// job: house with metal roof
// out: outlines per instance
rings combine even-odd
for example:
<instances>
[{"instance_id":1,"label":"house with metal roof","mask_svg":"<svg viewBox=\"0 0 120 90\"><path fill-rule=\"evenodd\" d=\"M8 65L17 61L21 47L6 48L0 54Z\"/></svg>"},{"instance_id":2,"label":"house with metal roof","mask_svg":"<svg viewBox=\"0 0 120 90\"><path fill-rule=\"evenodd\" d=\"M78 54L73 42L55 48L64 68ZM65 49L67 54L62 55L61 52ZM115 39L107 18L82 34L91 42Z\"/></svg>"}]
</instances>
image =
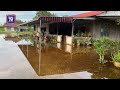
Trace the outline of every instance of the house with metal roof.
<instances>
[{"instance_id":1,"label":"house with metal roof","mask_svg":"<svg viewBox=\"0 0 120 90\"><path fill-rule=\"evenodd\" d=\"M7 31L17 31L18 29L18 25L16 24L9 24L5 23L3 26L6 32Z\"/></svg>"},{"instance_id":2,"label":"house with metal roof","mask_svg":"<svg viewBox=\"0 0 120 90\"><path fill-rule=\"evenodd\" d=\"M110 38L111 39L115 40L119 40L120 30L120 26L118 25L117 24L116 20L119 19L120 15L120 11L90 11L85 13L73 15L68 17L40 17L31 21L30 21L26 23L21 24L21 26L28 25L33 25L34 27L34 31L38 31L37 32L38 37L41 33L45 31L49 34L47 35L57 35L57 41L61 42L65 42L67 44L72 44L72 40L73 38L77 40L78 39L82 38L82 39L86 38L91 37L94 39L97 39L102 36L106 36Z\"/></svg>"},{"instance_id":3,"label":"house with metal roof","mask_svg":"<svg viewBox=\"0 0 120 90\"><path fill-rule=\"evenodd\" d=\"M75 37L77 32L78 35L78 32L84 32L82 33L89 32L90 32L93 38L97 38L96 39L102 36L106 36L110 38L110 39L117 40L115 39L119 40L120 36L119 38L120 32L120 26L116 24L118 23L116 22L118 18L119 20L120 16L120 11L90 11L90 12L79 14L73 15L69 17L73 17L74 21L75 19L74 24L75 25L74 32ZM84 25L84 30L81 30L82 28Z\"/></svg>"},{"instance_id":4,"label":"house with metal roof","mask_svg":"<svg viewBox=\"0 0 120 90\"><path fill-rule=\"evenodd\" d=\"M14 23L12 24L6 23L3 25L5 31L22 31L20 32L27 30L27 27L23 26L18 25L20 24Z\"/></svg>"}]
</instances>

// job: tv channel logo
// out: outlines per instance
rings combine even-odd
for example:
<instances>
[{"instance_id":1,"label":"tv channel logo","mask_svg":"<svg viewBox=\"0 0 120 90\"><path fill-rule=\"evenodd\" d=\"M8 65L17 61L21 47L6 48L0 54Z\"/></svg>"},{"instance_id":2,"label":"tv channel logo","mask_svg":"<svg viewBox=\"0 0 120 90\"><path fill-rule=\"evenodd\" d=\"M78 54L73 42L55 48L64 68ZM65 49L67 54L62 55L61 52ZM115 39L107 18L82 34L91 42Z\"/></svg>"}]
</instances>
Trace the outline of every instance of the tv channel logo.
<instances>
[{"instance_id":1,"label":"tv channel logo","mask_svg":"<svg viewBox=\"0 0 120 90\"><path fill-rule=\"evenodd\" d=\"M15 23L16 17L15 15L7 15L7 23Z\"/></svg>"}]
</instances>

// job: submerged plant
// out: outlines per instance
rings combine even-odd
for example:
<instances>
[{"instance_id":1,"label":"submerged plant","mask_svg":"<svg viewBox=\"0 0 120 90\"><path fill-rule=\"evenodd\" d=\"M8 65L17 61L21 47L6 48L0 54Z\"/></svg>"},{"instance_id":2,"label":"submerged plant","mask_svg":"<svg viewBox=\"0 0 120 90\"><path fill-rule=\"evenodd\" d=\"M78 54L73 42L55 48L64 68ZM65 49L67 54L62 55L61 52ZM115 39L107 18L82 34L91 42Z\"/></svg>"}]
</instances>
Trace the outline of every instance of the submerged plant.
<instances>
[{"instance_id":1,"label":"submerged plant","mask_svg":"<svg viewBox=\"0 0 120 90\"><path fill-rule=\"evenodd\" d=\"M89 37L93 36L92 35L89 31L88 36Z\"/></svg>"},{"instance_id":2,"label":"submerged plant","mask_svg":"<svg viewBox=\"0 0 120 90\"><path fill-rule=\"evenodd\" d=\"M82 41L81 40L77 40L77 46L81 46L80 45Z\"/></svg>"},{"instance_id":3,"label":"submerged plant","mask_svg":"<svg viewBox=\"0 0 120 90\"><path fill-rule=\"evenodd\" d=\"M111 45L112 49L111 47L112 50L111 51L112 60L116 62L119 62L120 64L120 42L118 41L113 41Z\"/></svg>"},{"instance_id":4,"label":"submerged plant","mask_svg":"<svg viewBox=\"0 0 120 90\"><path fill-rule=\"evenodd\" d=\"M119 62L120 64L120 50L119 50L113 54L112 58L114 62Z\"/></svg>"},{"instance_id":5,"label":"submerged plant","mask_svg":"<svg viewBox=\"0 0 120 90\"><path fill-rule=\"evenodd\" d=\"M75 40L76 39L72 38L72 43L74 47L76 44Z\"/></svg>"},{"instance_id":6,"label":"submerged plant","mask_svg":"<svg viewBox=\"0 0 120 90\"><path fill-rule=\"evenodd\" d=\"M94 41L94 45L96 50L96 53L98 53L100 58L99 57L99 62L102 64L106 63L108 61L104 59L104 56L108 53L106 51L110 48L111 42L111 40L108 40L110 39L104 36L102 37L98 40Z\"/></svg>"}]
</instances>

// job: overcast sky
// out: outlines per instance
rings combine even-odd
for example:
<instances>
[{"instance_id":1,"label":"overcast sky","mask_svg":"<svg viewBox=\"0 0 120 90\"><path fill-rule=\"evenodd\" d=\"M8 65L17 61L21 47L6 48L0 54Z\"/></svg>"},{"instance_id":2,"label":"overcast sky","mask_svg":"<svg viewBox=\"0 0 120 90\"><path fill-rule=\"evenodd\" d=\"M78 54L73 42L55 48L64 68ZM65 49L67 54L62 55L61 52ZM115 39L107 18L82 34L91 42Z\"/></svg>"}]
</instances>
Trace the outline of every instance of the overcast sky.
<instances>
[{"instance_id":1,"label":"overcast sky","mask_svg":"<svg viewBox=\"0 0 120 90\"><path fill-rule=\"evenodd\" d=\"M23 21L27 21L32 20L33 16L34 17L36 13L36 11L0 11L0 24L2 24L6 22L6 15L9 14L16 14L16 19L19 19ZM54 13L59 16L68 15L72 15L81 13L86 12L88 11L51 11L49 12Z\"/></svg>"}]
</instances>

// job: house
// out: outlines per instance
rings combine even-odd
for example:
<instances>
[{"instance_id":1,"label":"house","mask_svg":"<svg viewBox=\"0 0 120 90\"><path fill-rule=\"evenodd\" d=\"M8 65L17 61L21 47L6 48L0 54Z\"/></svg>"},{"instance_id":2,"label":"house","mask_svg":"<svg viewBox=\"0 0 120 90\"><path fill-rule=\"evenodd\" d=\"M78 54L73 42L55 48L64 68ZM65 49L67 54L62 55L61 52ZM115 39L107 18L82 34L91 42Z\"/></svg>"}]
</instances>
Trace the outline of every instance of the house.
<instances>
[{"instance_id":1,"label":"house","mask_svg":"<svg viewBox=\"0 0 120 90\"><path fill-rule=\"evenodd\" d=\"M93 38L96 39L97 39L102 36L106 36L110 38L110 39L117 40L115 39L119 40L120 36L119 38L120 32L120 26L118 25L117 24L116 20L120 18L120 11L90 11L92 12L87 12L82 14L78 14L70 16L71 18L72 16L75 21L74 22L75 27L74 30L74 36L78 30L84 33L86 32L90 32L91 33ZM81 27L85 26L84 27L84 28ZM84 30L81 30L82 29Z\"/></svg>"},{"instance_id":2,"label":"house","mask_svg":"<svg viewBox=\"0 0 120 90\"><path fill-rule=\"evenodd\" d=\"M119 40L120 30L119 31L120 27L118 24L117 26L116 20L119 19L120 15L120 11L90 11L85 13L73 15L68 17L40 17L31 21L30 21L26 23L21 24L21 26L27 25L34 26L34 30L37 34L35 35L39 36L45 31L50 36L52 36L57 37L57 41L60 42L64 42L71 45L72 43L72 39L83 39L87 37L92 37L93 39L97 39L102 36L106 36L110 38L111 39L115 40Z\"/></svg>"},{"instance_id":3,"label":"house","mask_svg":"<svg viewBox=\"0 0 120 90\"><path fill-rule=\"evenodd\" d=\"M57 42L64 42L65 40L66 35L68 37L72 36L71 35L72 29L72 24L73 18L71 17L40 17L33 20L19 25L22 26L33 26L34 28L34 32L37 37L40 37L40 32L42 36L43 34L44 36L44 32L46 32L46 36L47 36L51 39L56 38Z\"/></svg>"},{"instance_id":4,"label":"house","mask_svg":"<svg viewBox=\"0 0 120 90\"><path fill-rule=\"evenodd\" d=\"M12 23L14 24L5 23L3 26L6 32L7 31L22 31L20 32L27 30L27 27L21 26L18 25L20 24Z\"/></svg>"},{"instance_id":5,"label":"house","mask_svg":"<svg viewBox=\"0 0 120 90\"><path fill-rule=\"evenodd\" d=\"M18 25L16 24L9 24L5 23L3 26L6 32L7 31L17 31L18 29Z\"/></svg>"}]
</instances>

